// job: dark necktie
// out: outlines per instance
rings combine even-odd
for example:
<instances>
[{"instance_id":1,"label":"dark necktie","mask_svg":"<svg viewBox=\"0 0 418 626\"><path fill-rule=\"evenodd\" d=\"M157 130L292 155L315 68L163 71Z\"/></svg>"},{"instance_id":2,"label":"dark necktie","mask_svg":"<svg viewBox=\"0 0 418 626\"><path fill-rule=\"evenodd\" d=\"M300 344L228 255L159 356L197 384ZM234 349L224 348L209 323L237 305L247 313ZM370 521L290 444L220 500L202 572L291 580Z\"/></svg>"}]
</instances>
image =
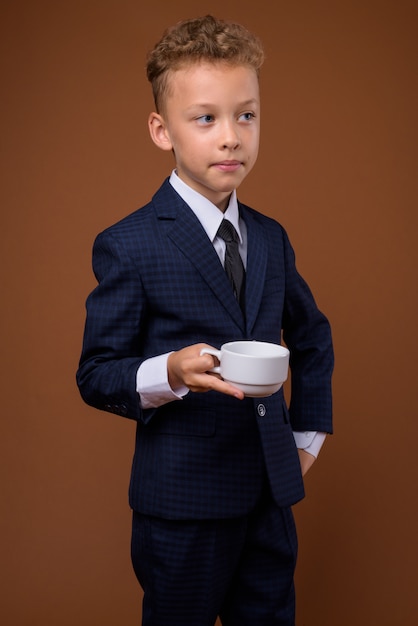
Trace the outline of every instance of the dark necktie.
<instances>
[{"instance_id":1,"label":"dark necktie","mask_svg":"<svg viewBox=\"0 0 418 626\"><path fill-rule=\"evenodd\" d=\"M238 235L233 225L224 218L216 234L224 240L226 245L224 269L233 287L234 293L242 308L244 308L245 278L245 272L242 260L240 256L238 247L239 241Z\"/></svg>"}]
</instances>

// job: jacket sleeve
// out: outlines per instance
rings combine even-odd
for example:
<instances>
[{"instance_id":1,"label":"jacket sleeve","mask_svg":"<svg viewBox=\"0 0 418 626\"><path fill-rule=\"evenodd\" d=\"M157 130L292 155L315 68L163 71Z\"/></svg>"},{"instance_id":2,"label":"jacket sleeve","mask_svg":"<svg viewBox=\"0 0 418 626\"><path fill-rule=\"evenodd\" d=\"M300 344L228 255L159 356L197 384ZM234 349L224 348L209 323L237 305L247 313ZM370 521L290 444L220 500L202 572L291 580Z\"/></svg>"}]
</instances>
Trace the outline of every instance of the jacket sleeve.
<instances>
[{"instance_id":1,"label":"jacket sleeve","mask_svg":"<svg viewBox=\"0 0 418 626\"><path fill-rule=\"evenodd\" d=\"M93 249L93 268L98 284L87 300L86 305L87 312L82 351L76 378L82 398L88 404L97 408L138 420L141 416L140 402L136 389L136 374L141 362L140 330L145 308L145 300L138 269L123 247L111 233L106 231L97 237Z\"/></svg>"},{"instance_id":2,"label":"jacket sleeve","mask_svg":"<svg viewBox=\"0 0 418 626\"><path fill-rule=\"evenodd\" d=\"M289 408L291 424L294 431L310 430L332 433L332 406L331 383L334 361L333 346L330 325L324 314L319 310L309 287L296 268L294 252L286 234L283 230L284 245L286 286L282 325L283 329L283 338L290 351L291 395Z\"/></svg>"}]
</instances>

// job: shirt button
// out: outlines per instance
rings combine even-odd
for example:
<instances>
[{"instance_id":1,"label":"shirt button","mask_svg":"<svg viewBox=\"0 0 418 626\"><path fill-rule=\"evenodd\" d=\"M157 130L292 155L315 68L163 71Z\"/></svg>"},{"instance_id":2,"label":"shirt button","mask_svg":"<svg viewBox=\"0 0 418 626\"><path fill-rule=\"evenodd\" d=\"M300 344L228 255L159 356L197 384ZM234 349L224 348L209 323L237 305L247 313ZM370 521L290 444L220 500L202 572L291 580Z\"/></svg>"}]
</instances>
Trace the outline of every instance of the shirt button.
<instances>
[{"instance_id":1,"label":"shirt button","mask_svg":"<svg viewBox=\"0 0 418 626\"><path fill-rule=\"evenodd\" d=\"M265 416L266 412L266 409L264 404L259 404L257 407L257 411L259 416L261 417Z\"/></svg>"}]
</instances>

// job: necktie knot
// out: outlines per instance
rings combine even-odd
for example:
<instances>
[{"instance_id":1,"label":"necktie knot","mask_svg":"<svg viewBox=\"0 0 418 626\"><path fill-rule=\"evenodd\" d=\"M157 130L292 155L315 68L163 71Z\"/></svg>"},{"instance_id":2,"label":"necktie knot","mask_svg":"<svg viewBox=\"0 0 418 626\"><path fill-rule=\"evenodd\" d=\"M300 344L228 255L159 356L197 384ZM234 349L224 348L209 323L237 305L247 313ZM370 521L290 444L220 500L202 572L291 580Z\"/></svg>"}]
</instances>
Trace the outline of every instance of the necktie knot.
<instances>
[{"instance_id":1,"label":"necktie knot","mask_svg":"<svg viewBox=\"0 0 418 626\"><path fill-rule=\"evenodd\" d=\"M217 232L218 236L222 238L226 243L238 243L239 241L238 233L236 231L232 223L225 219L223 219L221 223Z\"/></svg>"}]
</instances>

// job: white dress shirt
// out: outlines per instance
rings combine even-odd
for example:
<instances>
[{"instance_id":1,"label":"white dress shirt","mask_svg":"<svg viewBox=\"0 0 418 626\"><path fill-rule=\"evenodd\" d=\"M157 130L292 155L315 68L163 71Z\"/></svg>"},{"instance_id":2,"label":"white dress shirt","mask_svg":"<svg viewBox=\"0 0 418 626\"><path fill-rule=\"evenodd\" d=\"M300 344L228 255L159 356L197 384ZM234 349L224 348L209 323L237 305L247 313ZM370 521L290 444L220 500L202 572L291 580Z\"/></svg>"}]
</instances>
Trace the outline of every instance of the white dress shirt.
<instances>
[{"instance_id":1,"label":"white dress shirt","mask_svg":"<svg viewBox=\"0 0 418 626\"><path fill-rule=\"evenodd\" d=\"M170 179L170 183L195 214L203 227L214 247L223 265L225 254L225 242L216 234L223 218L227 219L232 223L238 234L240 242L239 249L244 265L246 268L247 248L247 235L245 223L240 218L235 190L231 195L230 202L224 214L213 203L184 183L173 170ZM146 359L137 370L137 390L142 408L155 408L174 400L182 399L190 390L186 387L172 389L168 382L167 361L169 353ZM293 432L297 447L306 451L316 458L326 437L325 433L306 431L306 432Z\"/></svg>"}]
</instances>

